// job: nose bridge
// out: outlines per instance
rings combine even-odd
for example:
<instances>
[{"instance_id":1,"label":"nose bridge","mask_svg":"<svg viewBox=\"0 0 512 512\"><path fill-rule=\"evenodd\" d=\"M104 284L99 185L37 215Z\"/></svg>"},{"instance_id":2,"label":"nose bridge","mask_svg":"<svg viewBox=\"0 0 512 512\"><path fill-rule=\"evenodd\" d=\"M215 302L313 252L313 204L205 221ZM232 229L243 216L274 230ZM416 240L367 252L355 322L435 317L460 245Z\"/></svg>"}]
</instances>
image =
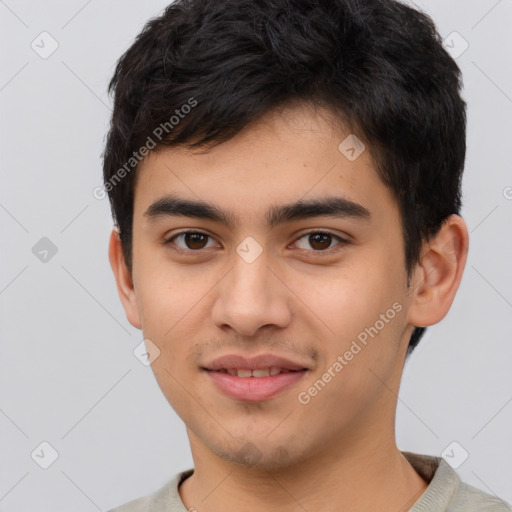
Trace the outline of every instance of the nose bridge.
<instances>
[{"instance_id":1,"label":"nose bridge","mask_svg":"<svg viewBox=\"0 0 512 512\"><path fill-rule=\"evenodd\" d=\"M240 246L236 255L233 259L233 269L228 280L226 292L238 300L241 306L245 304L249 307L252 303L255 308L260 302L268 300L271 284L268 279L271 273L268 267L269 261L266 253L263 252L253 259L246 259L243 254L240 256Z\"/></svg>"},{"instance_id":2,"label":"nose bridge","mask_svg":"<svg viewBox=\"0 0 512 512\"><path fill-rule=\"evenodd\" d=\"M248 248L241 243L233 259L233 267L226 277L220 284L220 291L213 312L213 320L219 327L229 325L241 334L249 336L253 334L261 327L271 324L278 327L284 327L291 317L283 290L276 284L276 278L268 267L270 263L267 253L262 250L255 257L254 247L244 252ZM247 254L252 254L248 259Z\"/></svg>"}]
</instances>

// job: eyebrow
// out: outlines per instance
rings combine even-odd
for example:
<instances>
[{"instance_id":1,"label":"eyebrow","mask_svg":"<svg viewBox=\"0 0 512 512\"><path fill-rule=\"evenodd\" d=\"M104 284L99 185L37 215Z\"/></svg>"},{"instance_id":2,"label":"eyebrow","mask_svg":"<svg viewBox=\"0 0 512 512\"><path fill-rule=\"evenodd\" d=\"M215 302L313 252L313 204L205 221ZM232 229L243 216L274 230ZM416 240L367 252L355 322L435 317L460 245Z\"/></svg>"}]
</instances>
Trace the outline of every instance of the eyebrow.
<instances>
[{"instance_id":1,"label":"eyebrow","mask_svg":"<svg viewBox=\"0 0 512 512\"><path fill-rule=\"evenodd\" d=\"M339 218L347 218L370 221L371 217L370 211L362 205L343 197L326 197L306 200L302 199L296 202L282 205L271 206L266 214L266 220L268 225L273 228L279 225L292 221L324 216ZM143 215L151 221L167 217L185 217L209 220L223 224L232 229L239 224L231 212L222 209L215 205L199 200L192 200L171 196L165 196L152 203L147 209Z\"/></svg>"}]
</instances>

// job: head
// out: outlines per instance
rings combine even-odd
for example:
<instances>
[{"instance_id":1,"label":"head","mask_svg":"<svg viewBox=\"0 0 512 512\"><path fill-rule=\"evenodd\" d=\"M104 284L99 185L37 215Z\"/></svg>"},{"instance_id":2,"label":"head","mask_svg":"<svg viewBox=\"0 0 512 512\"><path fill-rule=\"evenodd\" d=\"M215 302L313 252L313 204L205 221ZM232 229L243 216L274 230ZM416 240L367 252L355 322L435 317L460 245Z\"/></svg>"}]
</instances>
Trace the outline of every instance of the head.
<instances>
[{"instance_id":1,"label":"head","mask_svg":"<svg viewBox=\"0 0 512 512\"><path fill-rule=\"evenodd\" d=\"M256 353L266 349L294 356L308 368L307 376L317 378L334 365L337 355L352 351L354 357L311 404L295 403L299 417L309 407L324 408L345 399L348 404L330 430L355 423L358 414L378 404L380 383L368 371L393 380L429 325L439 322L449 309L463 272L468 237L460 214L461 180L465 155L465 104L461 97L461 71L444 49L430 17L394 0L316 2L312 0L176 0L157 18L150 20L117 65L109 88L114 95L114 109L104 155L104 179L117 229L112 235L110 257L127 318L161 351L152 368L166 396L198 438L205 438L198 412L190 409L179 386L186 383L194 396L210 396L232 409L225 417L234 437L247 440L249 430L264 448L258 433L269 427L280 398L271 399L261 425L251 427L233 413L239 408L249 416L259 410L258 404L228 403L209 388L200 367L211 358L229 350ZM220 433L210 439L212 450L227 457L227 439ZM248 240L255 258L249 263L237 248ZM285 427L282 438L268 450L287 450ZM199 234L178 236L182 227ZM311 255L329 246L330 255ZM308 442L316 442L314 428Z\"/></svg>"}]
</instances>

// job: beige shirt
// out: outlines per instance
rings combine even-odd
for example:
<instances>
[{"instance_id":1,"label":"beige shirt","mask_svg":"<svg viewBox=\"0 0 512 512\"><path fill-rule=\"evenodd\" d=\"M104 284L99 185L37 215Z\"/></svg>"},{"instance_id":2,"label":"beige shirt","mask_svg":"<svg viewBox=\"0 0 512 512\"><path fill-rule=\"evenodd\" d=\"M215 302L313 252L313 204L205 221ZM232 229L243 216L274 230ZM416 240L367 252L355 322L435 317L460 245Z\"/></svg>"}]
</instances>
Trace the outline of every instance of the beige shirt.
<instances>
[{"instance_id":1,"label":"beige shirt","mask_svg":"<svg viewBox=\"0 0 512 512\"><path fill-rule=\"evenodd\" d=\"M430 484L408 512L512 512L512 507L502 500L477 489L462 482L457 474L447 462L440 457L422 455L404 451L402 453L422 478ZM178 488L182 481L193 473L193 468L177 474L153 495L137 499L110 511L111 512L189 512L179 496Z\"/></svg>"}]
</instances>

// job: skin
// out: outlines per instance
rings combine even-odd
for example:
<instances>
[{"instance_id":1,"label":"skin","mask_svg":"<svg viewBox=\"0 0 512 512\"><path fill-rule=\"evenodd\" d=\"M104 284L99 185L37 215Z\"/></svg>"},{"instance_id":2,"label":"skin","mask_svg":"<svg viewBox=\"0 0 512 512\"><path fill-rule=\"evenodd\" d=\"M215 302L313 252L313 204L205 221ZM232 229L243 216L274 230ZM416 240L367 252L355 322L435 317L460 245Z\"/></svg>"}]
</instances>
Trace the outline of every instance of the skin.
<instances>
[{"instance_id":1,"label":"skin","mask_svg":"<svg viewBox=\"0 0 512 512\"><path fill-rule=\"evenodd\" d=\"M133 225L133 273L127 269L116 229L111 234L109 256L127 319L161 350L151 367L164 394L186 426L196 471L178 489L186 508L212 512L234 508L243 511L327 511L408 510L428 486L395 446L395 419L397 398L408 342L414 327L437 324L448 312L460 282L466 261L468 234L464 221L456 214L448 218L437 236L424 245L408 287L399 209L392 193L379 179L368 149L351 163L337 148L349 133L332 122L329 112L300 104L267 113L230 140L211 150L176 147L149 154L139 167L136 185ZM200 368L208 359L234 352L250 355L270 352L296 360L310 368L300 381L271 399L258 402L236 401L219 392ZM269 229L264 215L269 207L307 198L322 198L335 195L348 198L370 210L371 220L323 217L297 220ZM239 223L232 229L214 221L180 217L147 218L144 213L152 203L166 194L209 202L232 213ZM366 328L372 326L396 302L402 308L307 405L299 402L298 394L309 389ZM211 235L200 244L187 246L183 236L173 242L189 253L179 255L166 240L184 228ZM236 247L249 235L261 245L262 254L250 265L236 253ZM330 233L351 241L342 245L334 236L325 250L305 235L309 229Z\"/></svg>"}]
</instances>

